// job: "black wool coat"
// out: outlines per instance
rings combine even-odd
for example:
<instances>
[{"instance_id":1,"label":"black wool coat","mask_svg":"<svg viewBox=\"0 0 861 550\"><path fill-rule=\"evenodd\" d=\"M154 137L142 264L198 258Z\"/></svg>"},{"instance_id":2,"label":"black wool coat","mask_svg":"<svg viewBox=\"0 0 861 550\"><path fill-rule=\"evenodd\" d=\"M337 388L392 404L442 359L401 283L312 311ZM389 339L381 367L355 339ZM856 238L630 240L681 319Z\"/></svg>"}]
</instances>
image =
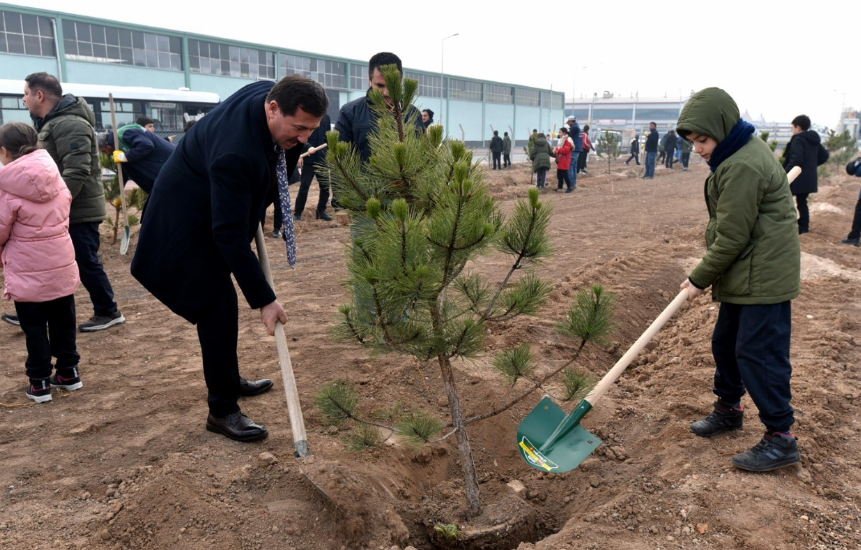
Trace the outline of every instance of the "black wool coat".
<instances>
[{"instance_id":1,"label":"black wool coat","mask_svg":"<svg viewBox=\"0 0 861 550\"><path fill-rule=\"evenodd\" d=\"M784 154L784 168L787 173L793 168L797 166L801 167L802 172L790 185L790 189L793 195L816 193L818 189L817 167L827 161L829 157L828 151L822 146L819 134L811 129L794 135L788 144Z\"/></svg>"},{"instance_id":2,"label":"black wool coat","mask_svg":"<svg viewBox=\"0 0 861 550\"><path fill-rule=\"evenodd\" d=\"M151 132L135 128L130 128L122 132L122 141L129 145L129 149L126 153L127 163L122 165L125 180L131 179L149 194L151 194L156 179L161 169L176 148L176 146Z\"/></svg>"},{"instance_id":3,"label":"black wool coat","mask_svg":"<svg viewBox=\"0 0 861 550\"><path fill-rule=\"evenodd\" d=\"M258 82L243 87L196 123L164 165L156 180L147 207L146 223L142 224L137 248L131 267L132 275L157 298L175 313L194 323L205 314L213 289L232 273L251 308L260 308L275 300L274 292L267 282L251 244L259 223L264 217L270 188L275 184L277 152L266 120L265 99L274 82ZM288 173L292 173L302 149L297 146L286 151Z\"/></svg>"}]
</instances>

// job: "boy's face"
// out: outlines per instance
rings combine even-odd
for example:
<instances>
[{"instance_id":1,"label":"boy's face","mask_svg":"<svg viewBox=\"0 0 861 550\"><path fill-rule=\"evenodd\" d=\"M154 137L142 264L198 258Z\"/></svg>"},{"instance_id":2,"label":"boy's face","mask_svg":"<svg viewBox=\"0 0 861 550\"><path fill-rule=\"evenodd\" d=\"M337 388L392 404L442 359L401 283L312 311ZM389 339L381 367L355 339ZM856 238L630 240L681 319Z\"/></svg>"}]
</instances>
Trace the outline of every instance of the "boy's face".
<instances>
[{"instance_id":1,"label":"boy's face","mask_svg":"<svg viewBox=\"0 0 861 550\"><path fill-rule=\"evenodd\" d=\"M718 142L709 136L701 135L695 132L690 132L687 137L693 143L695 152L708 162Z\"/></svg>"}]
</instances>

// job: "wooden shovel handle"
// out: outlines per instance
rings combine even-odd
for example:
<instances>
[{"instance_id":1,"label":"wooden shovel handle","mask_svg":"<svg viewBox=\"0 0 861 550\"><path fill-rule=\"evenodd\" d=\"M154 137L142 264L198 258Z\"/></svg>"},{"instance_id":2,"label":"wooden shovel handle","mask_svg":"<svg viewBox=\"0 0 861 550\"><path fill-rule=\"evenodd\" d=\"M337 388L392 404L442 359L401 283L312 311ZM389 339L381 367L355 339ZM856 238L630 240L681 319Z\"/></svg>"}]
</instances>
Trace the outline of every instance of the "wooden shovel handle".
<instances>
[{"instance_id":1,"label":"wooden shovel handle","mask_svg":"<svg viewBox=\"0 0 861 550\"><path fill-rule=\"evenodd\" d=\"M284 326L280 321L276 321L275 336L284 387L286 396L291 427L297 455L301 457L306 457L310 454L301 406L289 352ZM274 285L267 253L262 225L258 225L255 241L260 263L267 282L274 291Z\"/></svg>"},{"instance_id":2,"label":"wooden shovel handle","mask_svg":"<svg viewBox=\"0 0 861 550\"><path fill-rule=\"evenodd\" d=\"M674 299L646 330L585 398L593 407L622 374L633 360L645 346L681 306L688 298L688 290L683 288Z\"/></svg>"},{"instance_id":3,"label":"wooden shovel handle","mask_svg":"<svg viewBox=\"0 0 861 550\"><path fill-rule=\"evenodd\" d=\"M326 143L324 143L320 145L319 146L310 148L309 150L304 153L301 154L300 157L301 158L307 157L327 147L329 145Z\"/></svg>"}]
</instances>

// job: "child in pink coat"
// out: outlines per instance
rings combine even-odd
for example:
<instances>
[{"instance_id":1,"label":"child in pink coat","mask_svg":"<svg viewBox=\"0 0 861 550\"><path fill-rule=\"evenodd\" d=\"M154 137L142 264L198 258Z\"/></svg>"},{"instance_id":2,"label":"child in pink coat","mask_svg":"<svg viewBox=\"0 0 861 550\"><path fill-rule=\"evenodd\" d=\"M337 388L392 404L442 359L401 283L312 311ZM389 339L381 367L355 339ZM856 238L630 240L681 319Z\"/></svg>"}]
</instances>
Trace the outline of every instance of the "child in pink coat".
<instances>
[{"instance_id":1,"label":"child in pink coat","mask_svg":"<svg viewBox=\"0 0 861 550\"><path fill-rule=\"evenodd\" d=\"M80 357L76 350L76 321L74 293L79 284L79 274L72 242L68 232L71 195L52 158L45 150L37 149L37 134L32 126L17 121L0 126L0 222L0 266L4 271L4 298L14 300L21 327L25 334L27 350L26 370L30 383L25 395L37 403L51 401L51 386L73 391L82 387L78 366ZM56 357L56 374L52 377L52 357Z\"/></svg>"}]
</instances>

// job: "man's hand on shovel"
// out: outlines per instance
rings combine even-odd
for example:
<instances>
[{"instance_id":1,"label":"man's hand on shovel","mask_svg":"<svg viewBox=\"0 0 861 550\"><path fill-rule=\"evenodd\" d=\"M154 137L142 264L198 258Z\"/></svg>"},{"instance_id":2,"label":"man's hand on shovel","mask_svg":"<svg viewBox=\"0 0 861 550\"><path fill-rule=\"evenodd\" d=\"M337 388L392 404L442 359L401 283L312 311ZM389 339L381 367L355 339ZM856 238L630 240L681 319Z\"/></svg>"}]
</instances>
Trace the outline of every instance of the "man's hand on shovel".
<instances>
[{"instance_id":1,"label":"man's hand on shovel","mask_svg":"<svg viewBox=\"0 0 861 550\"><path fill-rule=\"evenodd\" d=\"M270 336L275 336L276 321L281 321L282 324L286 325L287 319L286 313L281 304L276 300L271 303L261 308L261 318Z\"/></svg>"}]
</instances>

